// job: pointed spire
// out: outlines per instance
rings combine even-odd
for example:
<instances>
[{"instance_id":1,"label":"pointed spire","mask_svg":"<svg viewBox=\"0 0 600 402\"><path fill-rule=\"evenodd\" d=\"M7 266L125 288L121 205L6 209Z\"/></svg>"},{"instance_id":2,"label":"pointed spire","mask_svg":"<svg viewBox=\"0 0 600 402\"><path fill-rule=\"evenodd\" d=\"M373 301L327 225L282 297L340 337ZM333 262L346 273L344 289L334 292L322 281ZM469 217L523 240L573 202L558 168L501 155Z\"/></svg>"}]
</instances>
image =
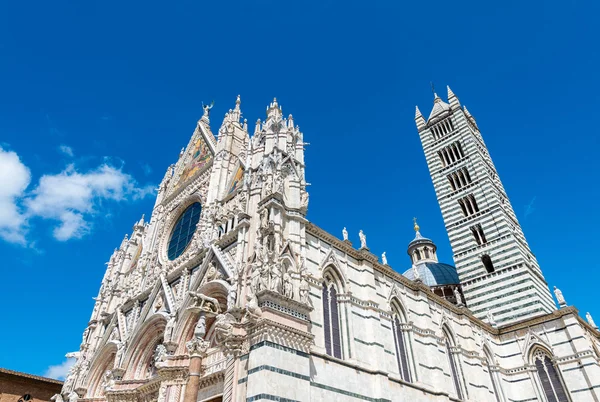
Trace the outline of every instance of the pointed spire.
<instances>
[{"instance_id":1,"label":"pointed spire","mask_svg":"<svg viewBox=\"0 0 600 402\"><path fill-rule=\"evenodd\" d=\"M428 121L435 117L444 113L446 113L451 109L450 105L442 100L437 94L438 93L434 93L434 104L431 112L429 116Z\"/></svg>"},{"instance_id":2,"label":"pointed spire","mask_svg":"<svg viewBox=\"0 0 600 402\"><path fill-rule=\"evenodd\" d=\"M416 106L415 119L417 127L417 128L419 131L426 126L426 122L418 107L419 106Z\"/></svg>"},{"instance_id":3,"label":"pointed spire","mask_svg":"<svg viewBox=\"0 0 600 402\"><path fill-rule=\"evenodd\" d=\"M449 86L447 86L448 98L448 100L452 109L454 110L460 108L460 103L458 99Z\"/></svg>"},{"instance_id":4,"label":"pointed spire","mask_svg":"<svg viewBox=\"0 0 600 402\"><path fill-rule=\"evenodd\" d=\"M145 215L144 213L138 223L138 226L143 226L145 222L144 221Z\"/></svg>"},{"instance_id":5,"label":"pointed spire","mask_svg":"<svg viewBox=\"0 0 600 402\"><path fill-rule=\"evenodd\" d=\"M256 122L254 134L256 135L256 134L260 133L261 129L261 121L259 117Z\"/></svg>"},{"instance_id":6,"label":"pointed spire","mask_svg":"<svg viewBox=\"0 0 600 402\"><path fill-rule=\"evenodd\" d=\"M282 115L282 111L275 97L273 100L267 108L267 118L269 118L280 119Z\"/></svg>"},{"instance_id":7,"label":"pointed spire","mask_svg":"<svg viewBox=\"0 0 600 402\"><path fill-rule=\"evenodd\" d=\"M463 106L463 111L465 115L472 125L475 126L476 129L479 130L475 119L468 110L466 106Z\"/></svg>"}]
</instances>

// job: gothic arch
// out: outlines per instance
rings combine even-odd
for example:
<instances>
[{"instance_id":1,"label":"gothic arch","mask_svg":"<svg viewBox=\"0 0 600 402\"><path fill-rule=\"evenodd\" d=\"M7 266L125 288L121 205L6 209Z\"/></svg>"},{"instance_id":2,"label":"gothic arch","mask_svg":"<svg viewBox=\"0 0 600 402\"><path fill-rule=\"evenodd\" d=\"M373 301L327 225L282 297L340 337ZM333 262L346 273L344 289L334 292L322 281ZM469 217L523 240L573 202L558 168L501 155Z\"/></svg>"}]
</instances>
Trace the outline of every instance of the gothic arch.
<instances>
[{"instance_id":1,"label":"gothic arch","mask_svg":"<svg viewBox=\"0 0 600 402\"><path fill-rule=\"evenodd\" d=\"M141 378L142 374L142 366L150 361L158 344L162 342L167 320L164 314L160 313L156 313L147 319L145 323L140 327L135 335L131 337L130 345L129 349L124 357L122 366L128 368L123 378L128 380Z\"/></svg>"},{"instance_id":2,"label":"gothic arch","mask_svg":"<svg viewBox=\"0 0 600 402\"><path fill-rule=\"evenodd\" d=\"M489 391L493 391L496 401L499 402L504 399L501 396L502 391L501 382L498 377L498 373L492 372L492 366L496 366L497 364L495 357L495 355L492 351L488 343L484 339L483 347L482 349L489 376L492 389Z\"/></svg>"},{"instance_id":3,"label":"gothic arch","mask_svg":"<svg viewBox=\"0 0 600 402\"><path fill-rule=\"evenodd\" d=\"M407 310L399 296L395 294L392 294L389 299L390 307L393 317L395 312L399 318L402 323L408 323L408 315Z\"/></svg>"},{"instance_id":4,"label":"gothic arch","mask_svg":"<svg viewBox=\"0 0 600 402\"><path fill-rule=\"evenodd\" d=\"M460 363L460 359L458 359L452 351L452 347L456 346L455 336L447 322L442 324L442 332L449 366L450 370L451 378L455 391L459 399L463 399L464 391L464 386L462 372Z\"/></svg>"},{"instance_id":5,"label":"gothic arch","mask_svg":"<svg viewBox=\"0 0 600 402\"><path fill-rule=\"evenodd\" d=\"M349 348L343 343L344 339L343 335L345 331L343 316L347 317L347 312L344 305L339 303L338 299L339 295L345 293L344 280L339 270L333 264L329 264L322 270L322 294L323 316L323 331L326 354L341 359L345 356L343 352L345 346L349 353Z\"/></svg>"},{"instance_id":6,"label":"gothic arch","mask_svg":"<svg viewBox=\"0 0 600 402\"><path fill-rule=\"evenodd\" d=\"M109 342L100 349L90 369L88 376L88 384L87 398L100 397L104 395L104 390L102 386L103 378L107 370L112 369L114 364L117 349L115 344L113 342Z\"/></svg>"},{"instance_id":7,"label":"gothic arch","mask_svg":"<svg viewBox=\"0 0 600 402\"><path fill-rule=\"evenodd\" d=\"M186 342L191 340L194 333L194 330L199 318L198 313L187 310L191 303L191 297L187 296L180 309L183 313L179 319L175 331L173 340L178 344L176 354L186 354ZM202 285L195 291L210 297L217 299L222 313L228 310L227 302L227 298L230 286L226 281L220 280L215 280ZM206 322L207 328L207 334L206 339L209 339L213 326L214 318L207 318Z\"/></svg>"},{"instance_id":8,"label":"gothic arch","mask_svg":"<svg viewBox=\"0 0 600 402\"><path fill-rule=\"evenodd\" d=\"M390 302L392 323L391 324L394 341L396 360L398 367L398 371L403 380L411 383L413 375L411 368L412 357L410 351L410 337L408 333L402 329L402 324L407 322L406 310L397 296L393 296Z\"/></svg>"},{"instance_id":9,"label":"gothic arch","mask_svg":"<svg viewBox=\"0 0 600 402\"><path fill-rule=\"evenodd\" d=\"M530 351L529 360L530 364L536 368L536 383L540 394L544 396L546 401L551 402L570 402L570 398L565 386L560 368L554 363L552 354L549 349L541 345L533 345Z\"/></svg>"}]
</instances>

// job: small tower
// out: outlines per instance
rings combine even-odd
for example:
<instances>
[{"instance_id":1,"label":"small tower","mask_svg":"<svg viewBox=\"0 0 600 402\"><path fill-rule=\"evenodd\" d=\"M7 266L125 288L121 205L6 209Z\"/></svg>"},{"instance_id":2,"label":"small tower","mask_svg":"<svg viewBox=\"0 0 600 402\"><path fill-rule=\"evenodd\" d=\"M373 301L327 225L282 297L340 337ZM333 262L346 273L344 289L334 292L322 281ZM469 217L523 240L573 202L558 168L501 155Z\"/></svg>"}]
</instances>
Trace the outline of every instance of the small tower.
<instances>
[{"instance_id":1,"label":"small tower","mask_svg":"<svg viewBox=\"0 0 600 402\"><path fill-rule=\"evenodd\" d=\"M448 104L435 94L431 113L426 121L417 113L416 124L452 248L456 267L468 305L478 318L485 318L489 309L501 326L555 310L548 287L536 260L527 243L474 118L460 103L455 94L448 87Z\"/></svg>"},{"instance_id":2,"label":"small tower","mask_svg":"<svg viewBox=\"0 0 600 402\"><path fill-rule=\"evenodd\" d=\"M414 217L414 229L416 233L415 238L408 244L407 254L411 257L412 267L402 274L409 279L414 280L418 279L423 283L431 288L434 293L457 305L464 305L460 281L455 267L448 264L440 263L436 253L437 248L433 241L421 235L419 226Z\"/></svg>"},{"instance_id":3,"label":"small tower","mask_svg":"<svg viewBox=\"0 0 600 402\"><path fill-rule=\"evenodd\" d=\"M415 217L414 220L414 229L416 233L415 238L409 243L407 251L408 254L411 258L413 264L419 264L427 262L437 263L438 260L436 252L437 248L433 241L422 236L420 232L420 228Z\"/></svg>"}]
</instances>

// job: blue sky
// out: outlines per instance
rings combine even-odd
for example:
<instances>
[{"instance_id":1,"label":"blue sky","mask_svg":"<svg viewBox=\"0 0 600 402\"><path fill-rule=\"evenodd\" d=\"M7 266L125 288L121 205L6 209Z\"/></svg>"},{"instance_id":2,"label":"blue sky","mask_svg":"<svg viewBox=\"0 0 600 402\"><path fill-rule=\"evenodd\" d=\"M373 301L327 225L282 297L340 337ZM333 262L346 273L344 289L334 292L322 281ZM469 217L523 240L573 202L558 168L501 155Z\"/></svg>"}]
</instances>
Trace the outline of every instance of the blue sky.
<instances>
[{"instance_id":1,"label":"blue sky","mask_svg":"<svg viewBox=\"0 0 600 402\"><path fill-rule=\"evenodd\" d=\"M345 225L357 245L359 228L367 233L369 246L376 255L386 250L390 264L401 272L410 265L405 247L412 238L412 217L417 216L423 233L437 243L441 261L452 262L444 226L413 120L415 104L428 116L432 104L431 81L443 97L448 84L475 116L532 250L536 254L549 284L560 287L568 302L600 319L596 294L600 268L596 252L599 185L598 172L600 88L597 71L600 60L597 29L598 1L500 2L357 2L353 1L285 2L260 0L251 2L106 2L3 2L0 6L0 227L2 330L0 334L0 367L59 377L65 368L64 354L78 349L109 255L144 212L149 217L154 200L151 193L190 138L204 102L216 101L211 117L213 132L219 128L221 116L242 96L242 111L252 127L257 118L264 118L266 105L276 96L286 114L292 112L308 143L306 158L310 194L309 219L337 236Z\"/></svg>"}]
</instances>

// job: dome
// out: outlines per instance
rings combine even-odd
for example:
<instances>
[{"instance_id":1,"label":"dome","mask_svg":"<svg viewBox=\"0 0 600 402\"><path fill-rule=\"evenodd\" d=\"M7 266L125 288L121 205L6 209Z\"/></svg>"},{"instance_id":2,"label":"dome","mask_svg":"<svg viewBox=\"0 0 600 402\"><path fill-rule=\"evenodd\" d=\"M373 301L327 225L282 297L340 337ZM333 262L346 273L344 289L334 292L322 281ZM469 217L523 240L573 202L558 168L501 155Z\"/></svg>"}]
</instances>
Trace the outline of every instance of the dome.
<instances>
[{"instance_id":1,"label":"dome","mask_svg":"<svg viewBox=\"0 0 600 402\"><path fill-rule=\"evenodd\" d=\"M431 239L422 236L420 232L417 229L415 238L410 242L408 248L410 249L413 245L422 244L429 244L433 245L433 243Z\"/></svg>"},{"instance_id":2,"label":"dome","mask_svg":"<svg viewBox=\"0 0 600 402\"><path fill-rule=\"evenodd\" d=\"M455 267L442 263L424 262L416 265L421 281L426 285L430 287L447 285L460 284L459 278ZM411 280L415 280L415 273L413 267L403 273L403 276Z\"/></svg>"}]
</instances>

